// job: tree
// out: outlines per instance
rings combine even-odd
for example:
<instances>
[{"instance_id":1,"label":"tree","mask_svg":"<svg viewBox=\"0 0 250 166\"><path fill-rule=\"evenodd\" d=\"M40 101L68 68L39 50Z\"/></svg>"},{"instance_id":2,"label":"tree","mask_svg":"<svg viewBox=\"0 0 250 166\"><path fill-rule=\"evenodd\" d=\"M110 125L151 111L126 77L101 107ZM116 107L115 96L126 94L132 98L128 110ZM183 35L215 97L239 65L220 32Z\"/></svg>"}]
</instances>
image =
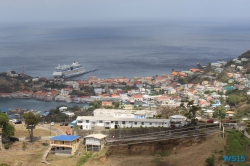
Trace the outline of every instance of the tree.
<instances>
[{"instance_id":1,"label":"tree","mask_svg":"<svg viewBox=\"0 0 250 166\"><path fill-rule=\"evenodd\" d=\"M0 126L2 127L2 131L3 137L9 138L9 137L14 135L15 129L13 125L9 124L9 120L8 116L4 113L0 112Z\"/></svg>"},{"instance_id":2,"label":"tree","mask_svg":"<svg viewBox=\"0 0 250 166\"><path fill-rule=\"evenodd\" d=\"M4 113L0 112L0 126L4 127L7 123L8 125L9 120L8 116Z\"/></svg>"},{"instance_id":3,"label":"tree","mask_svg":"<svg viewBox=\"0 0 250 166\"><path fill-rule=\"evenodd\" d=\"M201 109L199 108L201 107L194 105L194 101L189 101L187 104L186 108L182 102L180 106L183 110L184 112L184 114L187 118L191 119L191 123L196 124L196 112Z\"/></svg>"},{"instance_id":4,"label":"tree","mask_svg":"<svg viewBox=\"0 0 250 166\"><path fill-rule=\"evenodd\" d=\"M229 104L234 104L236 106L240 101L240 96L236 94L231 94L228 96L228 100Z\"/></svg>"},{"instance_id":5,"label":"tree","mask_svg":"<svg viewBox=\"0 0 250 166\"><path fill-rule=\"evenodd\" d=\"M120 102L118 101L114 102L111 104L114 105L115 109L118 109L120 105Z\"/></svg>"},{"instance_id":6,"label":"tree","mask_svg":"<svg viewBox=\"0 0 250 166\"><path fill-rule=\"evenodd\" d=\"M39 123L40 119L40 115L39 114L35 114L31 112L30 112L23 114L23 116L26 126L27 126L26 129L28 129L30 136L31 143L33 140L33 129L35 129L35 126Z\"/></svg>"},{"instance_id":7,"label":"tree","mask_svg":"<svg viewBox=\"0 0 250 166\"><path fill-rule=\"evenodd\" d=\"M7 123L5 126L4 128L3 126L2 133L4 136L4 137L9 138L10 138L10 137L15 135L15 127L11 124Z\"/></svg>"}]
</instances>

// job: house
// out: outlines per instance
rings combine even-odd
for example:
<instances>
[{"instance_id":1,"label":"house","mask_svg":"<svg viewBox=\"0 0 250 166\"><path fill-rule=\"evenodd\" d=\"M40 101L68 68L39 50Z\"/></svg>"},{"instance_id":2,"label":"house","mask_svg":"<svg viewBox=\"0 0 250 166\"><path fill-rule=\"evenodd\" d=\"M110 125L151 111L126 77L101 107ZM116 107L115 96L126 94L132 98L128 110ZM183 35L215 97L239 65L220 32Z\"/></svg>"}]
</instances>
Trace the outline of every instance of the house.
<instances>
[{"instance_id":1,"label":"house","mask_svg":"<svg viewBox=\"0 0 250 166\"><path fill-rule=\"evenodd\" d=\"M174 116L170 116L170 123L173 124L179 124L184 125L185 123L185 121L186 117L179 115L172 115Z\"/></svg>"},{"instance_id":2,"label":"house","mask_svg":"<svg viewBox=\"0 0 250 166\"><path fill-rule=\"evenodd\" d=\"M224 85L223 90L229 91L227 90L234 90L234 86L225 86Z\"/></svg>"},{"instance_id":3,"label":"house","mask_svg":"<svg viewBox=\"0 0 250 166\"><path fill-rule=\"evenodd\" d=\"M227 111L226 113L226 117L233 117L235 113L236 112L231 111Z\"/></svg>"},{"instance_id":4,"label":"house","mask_svg":"<svg viewBox=\"0 0 250 166\"><path fill-rule=\"evenodd\" d=\"M222 67L222 64L220 63L218 63L214 62L216 63L211 63L212 68L213 67L217 67L218 68Z\"/></svg>"},{"instance_id":5,"label":"house","mask_svg":"<svg viewBox=\"0 0 250 166\"><path fill-rule=\"evenodd\" d=\"M77 124L78 126L82 126L82 130L92 130L96 127L100 128L100 127L108 129L113 128L119 128L138 127L160 127L158 126L166 127L170 127L170 120L168 119L143 119L129 118L103 117L83 116L78 116L76 120L77 120Z\"/></svg>"},{"instance_id":6,"label":"house","mask_svg":"<svg viewBox=\"0 0 250 166\"><path fill-rule=\"evenodd\" d=\"M209 109L205 110L204 111L204 115L208 115L209 117L213 117L212 116L214 112L213 110L207 110Z\"/></svg>"},{"instance_id":7,"label":"house","mask_svg":"<svg viewBox=\"0 0 250 166\"><path fill-rule=\"evenodd\" d=\"M132 110L134 106L131 104L125 104L123 105L124 109L128 110Z\"/></svg>"},{"instance_id":8,"label":"house","mask_svg":"<svg viewBox=\"0 0 250 166\"><path fill-rule=\"evenodd\" d=\"M0 97L3 98L11 98L11 94L13 93L0 93Z\"/></svg>"},{"instance_id":9,"label":"house","mask_svg":"<svg viewBox=\"0 0 250 166\"><path fill-rule=\"evenodd\" d=\"M141 94L136 94L134 95L133 95L132 99L135 101L143 101L143 95Z\"/></svg>"},{"instance_id":10,"label":"house","mask_svg":"<svg viewBox=\"0 0 250 166\"><path fill-rule=\"evenodd\" d=\"M221 102L218 100L217 99L216 103L212 104L213 109L214 108L220 106L221 106Z\"/></svg>"},{"instance_id":11,"label":"house","mask_svg":"<svg viewBox=\"0 0 250 166\"><path fill-rule=\"evenodd\" d=\"M112 106L112 101L102 101L102 106Z\"/></svg>"},{"instance_id":12,"label":"house","mask_svg":"<svg viewBox=\"0 0 250 166\"><path fill-rule=\"evenodd\" d=\"M105 139L107 136L103 134L92 134L84 137L85 141L85 145L86 151L94 151L92 152L97 151L97 152L99 151L103 148L105 143Z\"/></svg>"},{"instance_id":13,"label":"house","mask_svg":"<svg viewBox=\"0 0 250 166\"><path fill-rule=\"evenodd\" d=\"M223 72L223 68L216 68L215 67L214 72L218 73L222 73Z\"/></svg>"},{"instance_id":14,"label":"house","mask_svg":"<svg viewBox=\"0 0 250 166\"><path fill-rule=\"evenodd\" d=\"M80 136L70 135L59 135L61 136L56 136L51 138L50 142L50 146L52 146L51 152L57 155L70 155L68 156L74 155L74 154L78 148L78 147L80 143Z\"/></svg>"},{"instance_id":15,"label":"house","mask_svg":"<svg viewBox=\"0 0 250 166\"><path fill-rule=\"evenodd\" d=\"M101 88L94 88L94 91L96 95L101 95L103 91L103 89Z\"/></svg>"}]
</instances>

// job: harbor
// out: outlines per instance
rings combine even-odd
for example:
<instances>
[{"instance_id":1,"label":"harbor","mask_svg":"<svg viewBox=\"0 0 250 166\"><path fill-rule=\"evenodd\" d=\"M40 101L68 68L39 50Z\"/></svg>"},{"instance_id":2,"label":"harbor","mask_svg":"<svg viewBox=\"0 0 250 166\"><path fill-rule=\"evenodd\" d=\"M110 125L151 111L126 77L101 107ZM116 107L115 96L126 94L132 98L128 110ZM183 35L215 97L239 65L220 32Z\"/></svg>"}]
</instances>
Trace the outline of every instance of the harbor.
<instances>
[{"instance_id":1,"label":"harbor","mask_svg":"<svg viewBox=\"0 0 250 166\"><path fill-rule=\"evenodd\" d=\"M14 109L18 108L41 111L48 111L52 109L54 109L58 106L62 105L71 107L76 105L80 107L82 107L88 105L88 104L70 103L61 102L57 102L53 101L49 102L39 100L29 99L25 99L7 98L0 98L0 104L1 108L4 107L10 109Z\"/></svg>"}]
</instances>

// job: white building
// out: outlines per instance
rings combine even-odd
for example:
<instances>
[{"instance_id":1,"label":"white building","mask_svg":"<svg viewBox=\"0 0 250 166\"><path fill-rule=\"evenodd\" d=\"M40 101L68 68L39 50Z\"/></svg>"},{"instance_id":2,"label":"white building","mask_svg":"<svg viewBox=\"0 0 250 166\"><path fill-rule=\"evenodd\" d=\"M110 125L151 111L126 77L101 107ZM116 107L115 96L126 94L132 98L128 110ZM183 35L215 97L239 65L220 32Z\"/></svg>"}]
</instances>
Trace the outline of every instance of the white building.
<instances>
[{"instance_id":1,"label":"white building","mask_svg":"<svg viewBox=\"0 0 250 166\"><path fill-rule=\"evenodd\" d=\"M126 118L121 118L107 117L103 117L83 116L78 116L76 120L77 120L77 125L82 127L83 130L92 130L96 127L102 127L107 129L114 128L118 128L137 127L158 127L160 126L165 127L169 127L170 125L170 120L168 119L146 119Z\"/></svg>"},{"instance_id":2,"label":"white building","mask_svg":"<svg viewBox=\"0 0 250 166\"><path fill-rule=\"evenodd\" d=\"M93 111L94 116L97 117L108 117L125 118L150 118L155 117L153 116L157 114L156 111L157 110L133 110L117 109L97 109Z\"/></svg>"},{"instance_id":3,"label":"white building","mask_svg":"<svg viewBox=\"0 0 250 166\"><path fill-rule=\"evenodd\" d=\"M174 116L170 116L170 121L171 125L175 125L177 127L183 126L187 123L185 122L186 118L185 116L177 115L172 115Z\"/></svg>"},{"instance_id":4,"label":"white building","mask_svg":"<svg viewBox=\"0 0 250 166\"><path fill-rule=\"evenodd\" d=\"M170 116L170 121L173 122L184 122L186 118L186 117L179 115L172 115L174 116Z\"/></svg>"}]
</instances>

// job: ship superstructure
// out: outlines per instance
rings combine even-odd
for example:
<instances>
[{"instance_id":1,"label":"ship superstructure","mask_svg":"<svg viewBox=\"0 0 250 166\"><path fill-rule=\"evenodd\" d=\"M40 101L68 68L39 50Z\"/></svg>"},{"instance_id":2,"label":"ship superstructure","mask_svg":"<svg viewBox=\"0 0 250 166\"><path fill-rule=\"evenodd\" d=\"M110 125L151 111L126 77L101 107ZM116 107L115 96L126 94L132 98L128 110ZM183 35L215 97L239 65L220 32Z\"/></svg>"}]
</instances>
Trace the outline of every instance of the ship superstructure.
<instances>
[{"instance_id":1,"label":"ship superstructure","mask_svg":"<svg viewBox=\"0 0 250 166\"><path fill-rule=\"evenodd\" d=\"M73 77L79 75L85 74L86 72L83 66L77 62L74 62L70 65L60 65L57 67L56 67L54 72L53 73L53 77L56 78L68 78Z\"/></svg>"}]
</instances>

